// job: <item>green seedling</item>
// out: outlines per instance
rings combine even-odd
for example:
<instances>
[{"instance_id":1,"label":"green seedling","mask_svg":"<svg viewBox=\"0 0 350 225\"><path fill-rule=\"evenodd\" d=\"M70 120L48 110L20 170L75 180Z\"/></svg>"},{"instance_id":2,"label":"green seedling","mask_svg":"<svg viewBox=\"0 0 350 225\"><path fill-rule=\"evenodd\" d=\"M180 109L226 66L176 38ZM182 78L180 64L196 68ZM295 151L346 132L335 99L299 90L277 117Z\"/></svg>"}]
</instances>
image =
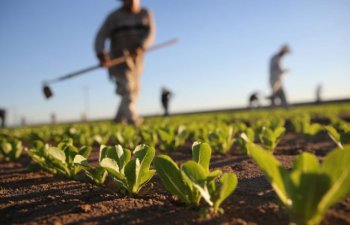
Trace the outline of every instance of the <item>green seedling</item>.
<instances>
[{"instance_id":1,"label":"green seedling","mask_svg":"<svg viewBox=\"0 0 350 225\"><path fill-rule=\"evenodd\" d=\"M270 182L281 202L287 210L293 222L299 225L314 225L319 224L327 210L333 205L345 198L350 191L350 149L343 150L339 149L333 151L326 156L321 166L317 158L312 154L306 152L299 155L295 159L293 168L289 171L282 167L279 161L272 155L250 142L249 149L252 157L264 173L268 181Z\"/></svg>"},{"instance_id":2,"label":"green seedling","mask_svg":"<svg viewBox=\"0 0 350 225\"><path fill-rule=\"evenodd\" d=\"M324 128L327 132L330 138L336 143L339 148L344 148L343 145L345 145L350 144L350 129L342 129L338 132L339 131L332 126L324 126Z\"/></svg>"},{"instance_id":3,"label":"green seedling","mask_svg":"<svg viewBox=\"0 0 350 225\"><path fill-rule=\"evenodd\" d=\"M310 119L310 115L306 114L302 114L302 115L295 116L290 119L290 121L294 132L295 131L297 133L303 133L304 131L304 127L305 127L309 126L311 118Z\"/></svg>"},{"instance_id":4,"label":"green seedling","mask_svg":"<svg viewBox=\"0 0 350 225\"><path fill-rule=\"evenodd\" d=\"M265 128L263 127L267 127L274 131L280 127L284 127L285 123L285 121L284 119L279 117L274 117L276 118L266 119L262 119L255 122L252 126L256 133L261 133L261 131Z\"/></svg>"},{"instance_id":5,"label":"green seedling","mask_svg":"<svg viewBox=\"0 0 350 225\"><path fill-rule=\"evenodd\" d=\"M248 154L247 143L254 142L254 140L255 134L253 129L251 128L246 128L244 132L240 133L236 139L236 142L239 147L243 152L244 154Z\"/></svg>"},{"instance_id":6,"label":"green seedling","mask_svg":"<svg viewBox=\"0 0 350 225\"><path fill-rule=\"evenodd\" d=\"M80 166L82 170L84 170L85 173L87 177L97 184L100 185L104 184L108 174L107 172L103 167L99 166L95 168L91 167L88 162L87 158L81 155L76 155L74 159L74 164Z\"/></svg>"},{"instance_id":7,"label":"green seedling","mask_svg":"<svg viewBox=\"0 0 350 225\"><path fill-rule=\"evenodd\" d=\"M211 147L206 143L194 142L192 149L192 159L182 164L180 168L178 166L168 155L160 155L155 158L154 163L157 173L166 189L172 194L177 196L179 200L192 207L199 207L201 198L203 198L213 212L216 213L223 212L219 205L235 190L237 183L237 177L233 174L223 174L219 180L218 178L223 173L219 170L217 170L210 172L209 167L211 155Z\"/></svg>"},{"instance_id":8,"label":"green seedling","mask_svg":"<svg viewBox=\"0 0 350 225\"><path fill-rule=\"evenodd\" d=\"M224 154L228 152L231 148L235 140L234 135L233 127L229 126L230 127L225 126L221 126L210 132L209 131L208 140L210 145L215 152L218 152Z\"/></svg>"},{"instance_id":9,"label":"green seedling","mask_svg":"<svg viewBox=\"0 0 350 225\"><path fill-rule=\"evenodd\" d=\"M143 143L154 148L155 148L158 142L158 138L157 133L154 129L141 129L140 132L141 138Z\"/></svg>"},{"instance_id":10,"label":"green seedling","mask_svg":"<svg viewBox=\"0 0 350 225\"><path fill-rule=\"evenodd\" d=\"M60 143L59 143L57 147L50 146L46 144L45 146L41 141L36 141L33 147L27 151L29 156L44 169L45 169L53 173L59 173L71 178L75 178L82 168L82 167L74 162L76 156L80 155L86 158L88 157L92 148L84 146L78 149L74 146L71 139L69 139Z\"/></svg>"},{"instance_id":11,"label":"green seedling","mask_svg":"<svg viewBox=\"0 0 350 225\"><path fill-rule=\"evenodd\" d=\"M113 133L112 134L111 136L112 142L118 145L124 146L131 149L134 149L139 141L139 136L136 131L135 127L131 126L120 126L118 130Z\"/></svg>"},{"instance_id":12,"label":"green seedling","mask_svg":"<svg viewBox=\"0 0 350 225\"><path fill-rule=\"evenodd\" d=\"M303 133L307 138L311 138L315 136L320 132L323 131L323 126L317 123L311 123L309 124L305 124L303 128Z\"/></svg>"},{"instance_id":13,"label":"green seedling","mask_svg":"<svg viewBox=\"0 0 350 225\"><path fill-rule=\"evenodd\" d=\"M327 132L328 135L337 146L342 149L343 147L341 140L341 135L339 133L334 127L330 126L324 126L324 128Z\"/></svg>"},{"instance_id":14,"label":"green seedling","mask_svg":"<svg viewBox=\"0 0 350 225\"><path fill-rule=\"evenodd\" d=\"M96 145L100 146L102 145L106 145L109 140L110 136L110 132L109 131L105 131L105 132L99 134L95 134L92 139L93 139L93 141Z\"/></svg>"},{"instance_id":15,"label":"green seedling","mask_svg":"<svg viewBox=\"0 0 350 225\"><path fill-rule=\"evenodd\" d=\"M100 151L100 166L108 171L109 175L111 175L114 179L116 181L131 194L137 194L144 184L145 185L153 176L156 170L151 170L150 166L155 155L155 149L146 145L138 145L133 152L134 158L135 159L131 159L131 151L127 149L124 149L121 145L111 147L103 146Z\"/></svg>"},{"instance_id":16,"label":"green seedling","mask_svg":"<svg viewBox=\"0 0 350 225\"><path fill-rule=\"evenodd\" d=\"M323 131L323 126L317 123L311 123L311 120L310 115L306 114L304 114L302 115L296 116L292 118L291 119L292 126L294 131L298 133L300 133L304 135L308 138L311 138L318 134L319 132Z\"/></svg>"},{"instance_id":17,"label":"green seedling","mask_svg":"<svg viewBox=\"0 0 350 225\"><path fill-rule=\"evenodd\" d=\"M8 140L4 138L1 138L0 141L0 159L3 159L7 161L15 161L20 157L23 150L22 142L16 139Z\"/></svg>"},{"instance_id":18,"label":"green seedling","mask_svg":"<svg viewBox=\"0 0 350 225\"><path fill-rule=\"evenodd\" d=\"M258 134L259 138L260 141L264 148L271 152L275 149L282 136L285 132L285 128L283 127L279 127L274 130L270 129L271 128L264 127L260 133Z\"/></svg>"},{"instance_id":19,"label":"green seedling","mask_svg":"<svg viewBox=\"0 0 350 225\"><path fill-rule=\"evenodd\" d=\"M168 151L174 151L180 147L185 143L188 138L190 133L188 131L185 126L180 125L179 127L175 128L171 127L159 128L157 131L159 138L160 142L159 143L159 147L161 150Z\"/></svg>"},{"instance_id":20,"label":"green seedling","mask_svg":"<svg viewBox=\"0 0 350 225\"><path fill-rule=\"evenodd\" d=\"M74 143L78 144L79 145L91 146L94 142L94 140L91 134L89 129L87 127L83 127L79 128L74 126L70 126L68 127L67 127L63 135L64 139L72 139Z\"/></svg>"}]
</instances>

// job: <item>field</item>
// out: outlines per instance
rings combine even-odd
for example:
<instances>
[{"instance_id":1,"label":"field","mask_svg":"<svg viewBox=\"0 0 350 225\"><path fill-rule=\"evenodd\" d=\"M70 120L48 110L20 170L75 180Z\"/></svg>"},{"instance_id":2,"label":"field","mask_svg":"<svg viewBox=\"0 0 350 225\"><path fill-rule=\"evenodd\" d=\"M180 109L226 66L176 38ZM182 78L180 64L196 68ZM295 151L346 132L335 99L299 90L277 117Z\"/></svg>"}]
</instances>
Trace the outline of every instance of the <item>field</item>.
<instances>
[{"instance_id":1,"label":"field","mask_svg":"<svg viewBox=\"0 0 350 225\"><path fill-rule=\"evenodd\" d=\"M296 221L271 184L271 180L266 179L266 172L256 160L255 147L272 154L288 171L292 171L294 161L302 152L313 153L321 163L329 153L337 151L347 151L342 158L346 160L350 149L347 145L350 125L350 104L344 104L301 107L285 110L263 110L167 117L167 118L147 118L140 128L112 124L108 122L99 122L83 124L69 124L6 129L0 131L2 158L0 162L0 224L193 224L253 224L280 225L293 223L304 224L301 220ZM237 187L223 201L218 211L206 203L205 196L200 190L195 188L191 191L200 197L200 201L189 203L170 191L165 185L158 166L154 164L161 154L169 156L179 165L184 165L189 160L194 158L195 141L207 143L211 150L210 171L220 170L222 174L235 174L238 179ZM134 150L138 144L146 144L154 147L156 157L150 165L150 171L156 170L154 175L137 190L129 188L130 183L121 185L122 181L103 160L107 158L102 159L100 151L110 151L100 145L113 146L119 144L125 149ZM343 224L350 224L350 174L336 191L347 190L345 195L326 212L320 224L324 225ZM68 160L67 146L71 146L73 152L85 156L88 160ZM58 149L64 149L69 167L56 162ZM312 189L303 189L306 194L303 203L307 206L311 201L305 200L323 187L315 185ZM32 163L39 154L36 149L50 149L41 157L46 159L45 163ZM86 175L100 167L106 177L96 176L94 181ZM195 183L202 186L205 191L208 186L211 202L215 199L211 194L209 184ZM62 145L56 148L42 147L38 142L52 146ZM3 150L12 145L13 154ZM91 153L84 149L80 146L91 146ZM341 167L341 162L335 162L334 167ZM222 181L217 176L215 182Z\"/></svg>"}]
</instances>

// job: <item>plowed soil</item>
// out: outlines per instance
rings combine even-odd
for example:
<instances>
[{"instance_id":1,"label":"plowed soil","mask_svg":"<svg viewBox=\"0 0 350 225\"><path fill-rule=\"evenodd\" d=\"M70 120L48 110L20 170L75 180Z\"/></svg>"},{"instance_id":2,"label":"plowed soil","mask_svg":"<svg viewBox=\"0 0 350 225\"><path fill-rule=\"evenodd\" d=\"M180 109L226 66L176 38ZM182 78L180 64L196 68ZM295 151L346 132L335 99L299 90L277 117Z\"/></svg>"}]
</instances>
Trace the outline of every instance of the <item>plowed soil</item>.
<instances>
[{"instance_id":1,"label":"plowed soil","mask_svg":"<svg viewBox=\"0 0 350 225\"><path fill-rule=\"evenodd\" d=\"M287 214L283 207L279 205L275 193L259 169L251 159L239 153L238 149L235 145L228 155L212 154L211 169L219 168L227 172L231 171L237 174L239 181L238 186L232 195L222 204L225 214L218 216L201 216L200 210L188 208L165 190L156 176L144 187L138 195L134 196L122 194L110 183L105 186L98 186L86 180L78 181L68 179L61 176L56 176L44 171L29 172L26 168L30 161L29 156L23 155L17 163L0 162L0 224L119 224L216 224L239 224L284 225L290 222ZM320 160L330 151L336 147L326 134L320 134L312 140L307 140L303 137L292 133L287 133L283 138L274 153L286 168L291 167L293 160L297 154L303 151L311 152L319 156ZM321 224L326 225L345 224L350 225L350 195L345 200L339 203L329 210ZM188 146L173 153L168 154L179 163L191 158L191 143ZM98 157L98 147L91 154L90 160L96 164Z\"/></svg>"}]
</instances>

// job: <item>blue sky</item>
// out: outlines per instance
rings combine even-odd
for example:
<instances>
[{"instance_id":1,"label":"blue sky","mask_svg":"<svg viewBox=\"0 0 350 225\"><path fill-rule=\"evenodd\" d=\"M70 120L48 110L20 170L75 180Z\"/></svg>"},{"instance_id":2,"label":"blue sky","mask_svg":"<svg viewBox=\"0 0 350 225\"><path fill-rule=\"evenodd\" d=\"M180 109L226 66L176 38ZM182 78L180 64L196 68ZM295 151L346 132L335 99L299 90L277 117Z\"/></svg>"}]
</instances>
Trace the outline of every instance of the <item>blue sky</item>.
<instances>
[{"instance_id":1,"label":"blue sky","mask_svg":"<svg viewBox=\"0 0 350 225\"><path fill-rule=\"evenodd\" d=\"M191 1L186 0L168 1L144 0L142 4L153 11L157 25L157 43L176 37L180 40L178 44L147 55L142 80L142 90L138 106L140 114L148 114L161 113L160 98L160 88L165 85L175 93L171 106L171 111L178 112L244 106L250 93L256 90L269 95L268 74L268 60L283 43L289 43L293 53L285 58L284 65L291 70L284 82L289 101L294 102L314 99L316 86L323 83L323 99L350 97L350 4L349 0L299 0L287 1L265 0L247 0ZM0 76L1 80L0 97L0 106L9 110L9 124L17 124L23 116L28 123L49 122L51 113L55 111L58 121L78 120L86 108L85 94L88 89L88 117L93 119L100 118L112 118L116 111L120 98L114 94L114 84L109 81L106 71L102 69L74 79L51 85L55 95L51 100L45 100L41 90L42 81L60 76L72 71L97 63L93 49L94 38L99 27L107 14L119 6L119 2L114 0L62 0L58 1L36 0L31 1L9 0L1 0L0 5Z\"/></svg>"}]
</instances>

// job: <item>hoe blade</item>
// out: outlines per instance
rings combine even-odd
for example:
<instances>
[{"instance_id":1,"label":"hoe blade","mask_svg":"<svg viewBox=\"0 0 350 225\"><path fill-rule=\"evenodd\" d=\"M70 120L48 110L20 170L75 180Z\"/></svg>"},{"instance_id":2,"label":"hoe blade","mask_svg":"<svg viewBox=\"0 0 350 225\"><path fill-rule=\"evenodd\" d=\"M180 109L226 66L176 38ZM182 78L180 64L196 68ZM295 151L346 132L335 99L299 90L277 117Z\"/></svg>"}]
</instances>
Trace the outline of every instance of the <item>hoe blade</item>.
<instances>
[{"instance_id":1,"label":"hoe blade","mask_svg":"<svg viewBox=\"0 0 350 225\"><path fill-rule=\"evenodd\" d=\"M48 99L53 96L53 93L48 85L44 85L43 88L43 92L46 98L47 99Z\"/></svg>"}]
</instances>

